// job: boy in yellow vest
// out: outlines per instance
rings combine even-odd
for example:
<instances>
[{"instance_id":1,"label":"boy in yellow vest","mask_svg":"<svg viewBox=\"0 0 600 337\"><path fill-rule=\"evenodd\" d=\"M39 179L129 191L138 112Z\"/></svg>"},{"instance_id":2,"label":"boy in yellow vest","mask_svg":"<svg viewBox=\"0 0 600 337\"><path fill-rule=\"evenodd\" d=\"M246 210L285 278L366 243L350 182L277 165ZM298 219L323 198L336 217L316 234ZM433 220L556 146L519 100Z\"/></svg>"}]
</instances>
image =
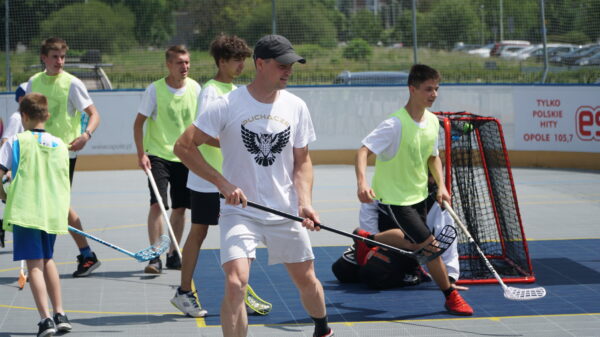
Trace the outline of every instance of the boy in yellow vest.
<instances>
[{"instance_id":1,"label":"boy in yellow vest","mask_svg":"<svg viewBox=\"0 0 600 337\"><path fill-rule=\"evenodd\" d=\"M29 80L27 87L27 93L36 92L45 95L48 101L48 108L50 116L46 124L47 130L67 144L69 151L69 176L72 183L77 157L76 152L83 149L86 144L91 138L94 131L98 126L100 121L99 114L95 107L83 82L64 70L65 59L68 46L63 39L54 37L44 40L40 54L45 70L32 76ZM77 234L71 233L81 254L77 257L78 263L77 270L73 273L73 277L86 277L94 270L100 266L100 262L90 248L86 238ZM68 217L69 225L78 229L83 230L80 219L76 212L70 207ZM81 128L81 112L85 113L90 117L87 127L82 133Z\"/></svg>"},{"instance_id":2,"label":"boy in yellow vest","mask_svg":"<svg viewBox=\"0 0 600 337\"><path fill-rule=\"evenodd\" d=\"M188 177L187 186L190 190L191 200L192 225L183 249L183 258L181 272L181 284L171 301L173 305L186 314L193 317L203 317L208 312L200 307L192 291L192 278L201 246L208 233L209 226L218 224L220 209L220 202L218 189L211 183L201 178L190 171ZM206 82L203 88L198 106L198 115L202 114L208 105L223 95L235 89L233 80L241 74L244 68L245 59L253 53L244 40L236 36L219 35L210 45L210 53L213 57L218 68L218 71L214 78ZM222 162L223 158L220 149L204 143L199 149L206 159L212 166L221 171Z\"/></svg>"},{"instance_id":3,"label":"boy in yellow vest","mask_svg":"<svg viewBox=\"0 0 600 337\"><path fill-rule=\"evenodd\" d=\"M34 299L41 319L37 336L50 336L57 332L68 332L72 328L62 306L61 290L59 275L53 256L54 245L57 234L66 234L68 230L67 219L70 201L69 164L67 146L58 138L45 131L45 122L49 118L47 98L43 95L38 93L31 93L26 95L20 104L23 125L26 131L11 137L0 149L0 172L2 176L11 170L13 179L8 191L8 197L0 183L0 197L7 201L4 217L4 230L13 231L13 261L26 260L29 274L29 280ZM49 314L48 296L52 303L54 311L53 319Z\"/></svg>"},{"instance_id":4,"label":"boy in yellow vest","mask_svg":"<svg viewBox=\"0 0 600 337\"><path fill-rule=\"evenodd\" d=\"M167 196L168 184L170 192L172 210L170 220L176 238L179 243L183 234L186 208L190 208L190 193L186 186L188 170L173 153L173 147L178 137L182 134L186 127L192 123L196 115L198 100L201 89L199 84L188 76L190 65L190 54L184 46L171 46L165 51L166 65L169 72L168 76L152 83L144 92L133 127L139 167L151 171L166 208L168 209ZM149 183L150 191L150 208L148 218L148 231L151 244L156 243L163 232L163 226L160 207ZM166 267L172 269L181 269L181 261L173 243L167 255ZM149 262L145 269L146 273L159 274L162 270L162 262L159 256ZM143 126L147 121L146 130L144 135Z\"/></svg>"},{"instance_id":5,"label":"boy in yellow vest","mask_svg":"<svg viewBox=\"0 0 600 337\"><path fill-rule=\"evenodd\" d=\"M445 186L442 171L438 148L439 120L427 108L431 107L437 97L441 77L438 71L428 66L417 64L411 68L408 80L409 99L405 107L392 114L385 120L362 141L363 146L358 150L356 160L357 194L361 203L371 203L375 199L389 211L379 213L379 228L381 232L376 235L359 229L356 234L399 247L415 251L433 243L435 239L426 224L427 213L428 175L430 171L438 187L436 199L441 205L443 200L450 202L451 198ZM449 281L447 270L440 256L426 263L432 277L446 297L445 306L449 313L457 315L473 315L473 310ZM371 188L366 178L367 158L373 154L377 155L374 175ZM357 253L364 248L364 243L358 242Z\"/></svg>"}]
</instances>

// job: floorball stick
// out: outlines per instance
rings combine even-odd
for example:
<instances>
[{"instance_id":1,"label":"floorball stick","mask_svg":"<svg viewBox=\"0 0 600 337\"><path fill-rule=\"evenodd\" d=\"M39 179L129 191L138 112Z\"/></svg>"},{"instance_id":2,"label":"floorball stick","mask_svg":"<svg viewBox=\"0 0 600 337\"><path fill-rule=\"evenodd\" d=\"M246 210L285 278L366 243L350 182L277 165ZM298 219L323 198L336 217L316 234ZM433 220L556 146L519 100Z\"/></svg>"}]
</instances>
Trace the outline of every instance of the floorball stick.
<instances>
[{"instance_id":1,"label":"floorball stick","mask_svg":"<svg viewBox=\"0 0 600 337\"><path fill-rule=\"evenodd\" d=\"M541 287L525 289L523 288L508 287L502 280L479 246L472 237L468 230L451 207L446 201L443 201L444 206L467 237L470 242L474 245L488 268L502 287L504 292L504 297L511 300L533 300L543 298L546 294L545 288Z\"/></svg>"},{"instance_id":2,"label":"floorball stick","mask_svg":"<svg viewBox=\"0 0 600 337\"><path fill-rule=\"evenodd\" d=\"M320 224L315 224L322 229L344 236L352 238L352 239L364 242L372 246L376 246L390 250L402 255L413 258L420 264L425 264L432 259L428 256L419 254L392 246L376 241L351 233L350 233ZM247 205L288 219L299 222L303 222L304 218L300 217L277 210L247 200ZM223 195L219 196L224 199Z\"/></svg>"},{"instance_id":3,"label":"floorball stick","mask_svg":"<svg viewBox=\"0 0 600 337\"><path fill-rule=\"evenodd\" d=\"M174 233L171 225L170 220L166 211L164 205L162 198L159 192L151 170L145 169L147 175L151 184L152 188L160 207L163 216L167 224L168 230L177 253L181 261L182 260L182 256L179 245Z\"/></svg>"},{"instance_id":4,"label":"floorball stick","mask_svg":"<svg viewBox=\"0 0 600 337\"><path fill-rule=\"evenodd\" d=\"M73 232L98 242L116 250L129 256L135 259L140 262L148 261L160 256L163 253L169 248L170 242L168 236L164 235L161 236L159 242L149 247L134 253L131 252L113 244L103 240L85 232L79 230L73 227L69 226L68 229Z\"/></svg>"},{"instance_id":5,"label":"floorball stick","mask_svg":"<svg viewBox=\"0 0 600 337\"><path fill-rule=\"evenodd\" d=\"M19 290L22 290L24 287L27 281L27 275L24 270L25 268L25 262L26 261L22 260L20 262L20 268L18 280L18 284Z\"/></svg>"}]
</instances>

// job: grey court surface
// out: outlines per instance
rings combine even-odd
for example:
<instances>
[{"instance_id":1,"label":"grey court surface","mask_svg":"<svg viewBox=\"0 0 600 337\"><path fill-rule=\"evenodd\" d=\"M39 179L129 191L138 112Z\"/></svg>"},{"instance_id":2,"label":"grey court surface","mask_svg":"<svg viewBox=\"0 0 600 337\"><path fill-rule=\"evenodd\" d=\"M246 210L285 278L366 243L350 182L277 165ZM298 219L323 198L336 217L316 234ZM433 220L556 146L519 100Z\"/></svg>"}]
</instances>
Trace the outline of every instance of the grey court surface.
<instances>
[{"instance_id":1,"label":"grey court surface","mask_svg":"<svg viewBox=\"0 0 600 337\"><path fill-rule=\"evenodd\" d=\"M65 307L73 325L72 336L221 336L219 325L206 324L210 320L186 318L168 303L179 282L179 271L167 270L157 277L143 274L143 264L97 243L91 242L103 265L87 279L72 279L71 274L76 268L75 257L78 253L71 237L62 236L57 239L55 258L61 277ZM554 255L563 248L569 253L579 250L578 239L600 239L600 172L513 168L518 199L527 237L533 243L552 240L558 243L551 245ZM417 315L397 320L361 320L332 323L336 336L600 336L600 302L593 302L578 313L545 314L543 310L522 314L505 309L500 316L457 318L450 316L435 318ZM132 251L148 247L145 224L148 204L147 182L141 171L76 172L72 198L74 207L81 217L87 232ZM353 166L315 166L314 204L321 215L322 223L351 232L357 225L359 203L356 199ZM28 285L20 292L17 287L18 263L12 261L12 237L7 234L7 248L0 248L0 336L34 336L39 318ZM249 336L312 336L312 324L289 322L285 324L255 324L250 326ZM332 233L322 231L311 235L313 246L320 247L343 246L349 244L348 239ZM473 286L467 296L473 296L484 287L494 294L488 298L497 307L513 305L508 300L498 299L499 286ZM590 294L599 295L600 279L589 279L578 288L581 299ZM205 243L205 257L218 247L218 228L213 228ZM398 298L397 306L414 307L432 304ZM547 275L549 266L556 273L561 273L561 266L540 265L539 275ZM600 258L595 258L587 265L592 269L600 271ZM482 311L488 297L478 295L476 300ZM597 256L600 248L588 247ZM209 312L214 321L218 309ZM561 275L567 278L578 279L577 275ZM567 284L560 291L570 292ZM441 296L438 310L443 310ZM370 301L369 296L364 296L364 301Z\"/></svg>"}]
</instances>

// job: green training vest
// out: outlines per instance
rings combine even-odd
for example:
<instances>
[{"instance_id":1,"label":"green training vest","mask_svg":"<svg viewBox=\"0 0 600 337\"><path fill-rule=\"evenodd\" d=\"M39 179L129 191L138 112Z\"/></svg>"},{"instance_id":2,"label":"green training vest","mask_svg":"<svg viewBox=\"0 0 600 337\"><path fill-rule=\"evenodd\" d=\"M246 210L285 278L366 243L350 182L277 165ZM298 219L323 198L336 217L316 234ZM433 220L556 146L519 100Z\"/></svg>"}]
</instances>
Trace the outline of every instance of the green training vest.
<instances>
[{"instance_id":1,"label":"green training vest","mask_svg":"<svg viewBox=\"0 0 600 337\"><path fill-rule=\"evenodd\" d=\"M221 173L222 173L222 167L223 157L220 148L214 147L207 144L203 144L198 147L204 158L210 165ZM204 88L211 86L215 88L219 96L225 95L227 93L237 88L233 83L226 83L218 81L211 79L205 83Z\"/></svg>"},{"instance_id":2,"label":"green training vest","mask_svg":"<svg viewBox=\"0 0 600 337\"><path fill-rule=\"evenodd\" d=\"M184 95L178 96L172 93L167 86L165 78L153 82L156 90L156 119L148 118L147 128L144 137L144 146L147 153L164 159L169 161L180 162L179 158L173 153L174 144L187 127L192 124L197 108L197 92L194 90L196 81L186 78Z\"/></svg>"},{"instance_id":3,"label":"green training vest","mask_svg":"<svg viewBox=\"0 0 600 337\"><path fill-rule=\"evenodd\" d=\"M44 71L34 75L31 82L32 84L31 92L36 92L45 95L48 101L48 109L51 116L45 124L46 130L51 134L59 138L67 145L80 135L81 112L77 111L72 116L68 112L68 100L71 83L74 76L64 71L55 76L49 76Z\"/></svg>"},{"instance_id":4,"label":"green training vest","mask_svg":"<svg viewBox=\"0 0 600 337\"><path fill-rule=\"evenodd\" d=\"M37 138L29 131L17 134L20 150L20 155L18 167L16 174L8 190L8 195L4 215L4 229L12 231L12 224L27 228L38 229L51 234L68 234L68 213L70 205L69 158L67 146L61 141L57 147L49 147L38 143Z\"/></svg>"},{"instance_id":5,"label":"green training vest","mask_svg":"<svg viewBox=\"0 0 600 337\"><path fill-rule=\"evenodd\" d=\"M407 206L416 204L427 198L428 192L428 161L439 132L439 122L436 116L427 110L425 111L426 127L421 129L404 108L394 113L389 117L396 117L401 121L402 131L399 148L395 156L387 161L376 160L375 171L372 184L373 189L377 197L382 203L394 205Z\"/></svg>"}]
</instances>

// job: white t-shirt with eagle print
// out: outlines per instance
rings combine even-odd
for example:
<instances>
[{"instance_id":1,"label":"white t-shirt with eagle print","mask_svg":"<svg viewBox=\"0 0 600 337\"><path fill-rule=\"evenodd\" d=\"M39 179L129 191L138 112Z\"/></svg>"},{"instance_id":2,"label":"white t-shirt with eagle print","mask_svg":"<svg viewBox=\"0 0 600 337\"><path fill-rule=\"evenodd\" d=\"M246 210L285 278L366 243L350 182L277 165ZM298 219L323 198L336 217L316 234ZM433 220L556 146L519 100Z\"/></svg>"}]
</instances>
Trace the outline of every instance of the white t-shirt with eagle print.
<instances>
[{"instance_id":1,"label":"white t-shirt with eagle print","mask_svg":"<svg viewBox=\"0 0 600 337\"><path fill-rule=\"evenodd\" d=\"M223 159L222 171L225 178L230 182L243 190L249 200L288 213L297 214L298 209L297 196L293 183L293 171L294 167L293 148L302 148L317 139L308 108L303 100L285 90L280 90L274 104L266 104L259 102L252 97L244 85L209 104L205 112L199 115L194 124L198 128L210 136L219 138ZM225 205L222 199L221 214L241 214L269 222L280 223L284 218L250 207L244 209L240 206Z\"/></svg>"}]
</instances>

